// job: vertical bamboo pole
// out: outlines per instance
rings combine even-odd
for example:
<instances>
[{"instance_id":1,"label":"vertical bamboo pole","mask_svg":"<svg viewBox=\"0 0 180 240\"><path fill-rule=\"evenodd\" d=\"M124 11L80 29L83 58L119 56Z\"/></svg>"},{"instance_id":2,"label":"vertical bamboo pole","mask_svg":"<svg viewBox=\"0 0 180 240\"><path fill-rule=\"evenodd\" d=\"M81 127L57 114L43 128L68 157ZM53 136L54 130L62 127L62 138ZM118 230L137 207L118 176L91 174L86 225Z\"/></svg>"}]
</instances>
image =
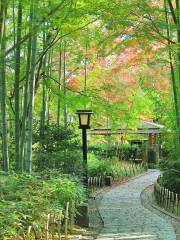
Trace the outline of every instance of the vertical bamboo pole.
<instances>
[{"instance_id":1,"label":"vertical bamboo pole","mask_svg":"<svg viewBox=\"0 0 180 240\"><path fill-rule=\"evenodd\" d=\"M2 137L2 150L3 166L3 170L7 172L9 171L9 159L8 140L8 133L7 114L7 109L6 105L7 97L7 88L6 69L6 59L4 55L6 50L6 26L5 21L6 23L7 7L7 1L5 0L1 0L0 3L0 97L1 113L1 117Z\"/></svg>"}]
</instances>

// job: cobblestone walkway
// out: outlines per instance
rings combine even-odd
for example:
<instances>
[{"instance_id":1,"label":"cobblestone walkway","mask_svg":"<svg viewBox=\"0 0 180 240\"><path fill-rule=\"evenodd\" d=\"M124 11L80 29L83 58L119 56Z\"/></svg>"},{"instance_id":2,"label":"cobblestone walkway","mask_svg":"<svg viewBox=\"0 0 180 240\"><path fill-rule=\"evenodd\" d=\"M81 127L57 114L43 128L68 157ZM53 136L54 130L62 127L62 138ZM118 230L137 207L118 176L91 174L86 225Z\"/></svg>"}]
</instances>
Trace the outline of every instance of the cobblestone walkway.
<instances>
[{"instance_id":1,"label":"cobblestone walkway","mask_svg":"<svg viewBox=\"0 0 180 240\"><path fill-rule=\"evenodd\" d=\"M163 218L150 211L142 206L140 196L141 192L148 186L155 182L160 172L154 170L147 173L129 181L128 182L113 189L104 195L100 205L100 213L102 218L104 222L104 227L99 235L97 239L100 240L118 240L135 239L164 240L175 240L176 238L173 227L170 222Z\"/></svg>"}]
</instances>

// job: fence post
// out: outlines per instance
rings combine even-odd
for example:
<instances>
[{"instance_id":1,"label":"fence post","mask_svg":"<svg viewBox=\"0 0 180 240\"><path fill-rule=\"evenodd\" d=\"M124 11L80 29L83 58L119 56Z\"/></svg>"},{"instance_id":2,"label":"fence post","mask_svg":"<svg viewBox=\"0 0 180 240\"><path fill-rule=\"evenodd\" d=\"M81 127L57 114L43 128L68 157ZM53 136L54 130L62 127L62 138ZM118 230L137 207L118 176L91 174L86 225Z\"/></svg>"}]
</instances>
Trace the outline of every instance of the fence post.
<instances>
[{"instance_id":1,"label":"fence post","mask_svg":"<svg viewBox=\"0 0 180 240\"><path fill-rule=\"evenodd\" d=\"M74 206L74 201L71 201L70 208L70 225L69 223L70 229L70 233L72 233L74 222L74 208L75 204Z\"/></svg>"},{"instance_id":2,"label":"fence post","mask_svg":"<svg viewBox=\"0 0 180 240\"><path fill-rule=\"evenodd\" d=\"M160 204L162 204L163 200L162 202L163 196L163 189L164 188L160 187Z\"/></svg>"},{"instance_id":3,"label":"fence post","mask_svg":"<svg viewBox=\"0 0 180 240\"><path fill-rule=\"evenodd\" d=\"M157 179L157 181L154 185L154 196L156 200L157 204L158 204L162 207L170 211L171 212L176 214L179 215L179 205L180 195L176 194L178 193L173 192L168 189L164 187L161 187L159 183L161 176Z\"/></svg>"},{"instance_id":4,"label":"fence post","mask_svg":"<svg viewBox=\"0 0 180 240\"><path fill-rule=\"evenodd\" d=\"M68 221L69 207L69 203L68 201L66 205L65 216L65 239L68 239Z\"/></svg>"},{"instance_id":5,"label":"fence post","mask_svg":"<svg viewBox=\"0 0 180 240\"><path fill-rule=\"evenodd\" d=\"M175 194L176 193L172 192L172 211L174 214L175 210Z\"/></svg>"},{"instance_id":6,"label":"fence post","mask_svg":"<svg viewBox=\"0 0 180 240\"><path fill-rule=\"evenodd\" d=\"M175 203L176 207L176 212L178 215L178 195L176 193L175 198L176 198L175 202L177 203Z\"/></svg>"},{"instance_id":7,"label":"fence post","mask_svg":"<svg viewBox=\"0 0 180 240\"><path fill-rule=\"evenodd\" d=\"M32 226L29 226L28 229L27 234L28 240L30 240L31 237L30 236L32 228Z\"/></svg>"},{"instance_id":8,"label":"fence post","mask_svg":"<svg viewBox=\"0 0 180 240\"><path fill-rule=\"evenodd\" d=\"M62 210L60 210L58 220L58 240L61 240L61 229L62 215Z\"/></svg>"},{"instance_id":9,"label":"fence post","mask_svg":"<svg viewBox=\"0 0 180 240\"><path fill-rule=\"evenodd\" d=\"M45 226L45 240L48 240L49 236L49 224L50 218L50 214L48 214L46 219Z\"/></svg>"}]
</instances>

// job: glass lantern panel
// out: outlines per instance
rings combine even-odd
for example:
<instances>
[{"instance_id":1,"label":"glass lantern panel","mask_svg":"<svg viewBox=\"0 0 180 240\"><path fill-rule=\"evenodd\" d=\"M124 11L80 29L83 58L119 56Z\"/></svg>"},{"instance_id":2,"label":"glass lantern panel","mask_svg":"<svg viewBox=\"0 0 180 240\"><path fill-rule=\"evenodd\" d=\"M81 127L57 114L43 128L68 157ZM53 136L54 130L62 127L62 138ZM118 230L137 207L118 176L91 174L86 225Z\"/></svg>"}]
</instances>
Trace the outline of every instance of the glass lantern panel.
<instances>
[{"instance_id":1,"label":"glass lantern panel","mask_svg":"<svg viewBox=\"0 0 180 240\"><path fill-rule=\"evenodd\" d=\"M81 122L82 127L83 126L87 126L88 124L88 114L81 114L80 116Z\"/></svg>"}]
</instances>

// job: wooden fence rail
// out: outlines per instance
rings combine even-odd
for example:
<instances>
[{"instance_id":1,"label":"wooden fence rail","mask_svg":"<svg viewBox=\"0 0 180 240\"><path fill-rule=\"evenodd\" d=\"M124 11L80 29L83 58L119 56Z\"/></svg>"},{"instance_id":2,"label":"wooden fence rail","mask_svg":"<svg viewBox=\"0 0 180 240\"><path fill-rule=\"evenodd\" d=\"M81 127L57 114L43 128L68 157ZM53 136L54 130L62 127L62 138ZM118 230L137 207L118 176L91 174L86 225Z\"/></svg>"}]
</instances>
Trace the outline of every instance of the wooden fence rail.
<instances>
[{"instance_id":1,"label":"wooden fence rail","mask_svg":"<svg viewBox=\"0 0 180 240\"><path fill-rule=\"evenodd\" d=\"M154 186L154 194L157 204L161 207L172 213L177 215L180 216L180 195L176 193L171 191L164 187L159 185L158 181L157 181Z\"/></svg>"}]
</instances>

